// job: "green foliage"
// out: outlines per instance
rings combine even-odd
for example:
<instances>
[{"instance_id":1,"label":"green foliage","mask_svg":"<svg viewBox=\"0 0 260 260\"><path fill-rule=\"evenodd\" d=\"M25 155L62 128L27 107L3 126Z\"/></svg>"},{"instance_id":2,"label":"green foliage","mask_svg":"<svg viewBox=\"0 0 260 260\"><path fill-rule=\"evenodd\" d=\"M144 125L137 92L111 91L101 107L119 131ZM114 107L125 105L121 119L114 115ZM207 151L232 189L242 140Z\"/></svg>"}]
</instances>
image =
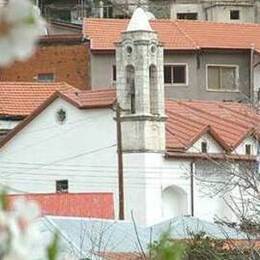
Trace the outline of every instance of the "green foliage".
<instances>
[{"instance_id":1,"label":"green foliage","mask_svg":"<svg viewBox=\"0 0 260 260\"><path fill-rule=\"evenodd\" d=\"M56 233L52 242L48 247L47 251L48 255L48 260L56 260L58 255L58 234Z\"/></svg>"},{"instance_id":2,"label":"green foliage","mask_svg":"<svg viewBox=\"0 0 260 260\"><path fill-rule=\"evenodd\" d=\"M3 191L0 192L0 209L5 210L9 209L8 208L7 192L3 190Z\"/></svg>"},{"instance_id":3,"label":"green foliage","mask_svg":"<svg viewBox=\"0 0 260 260\"><path fill-rule=\"evenodd\" d=\"M150 246L150 258L153 260L179 260L183 259L183 255L185 250L185 245L181 242L176 242L175 240L174 244L170 239L169 241L169 232L167 232L162 234L159 240L160 241L156 241L151 245Z\"/></svg>"},{"instance_id":4,"label":"green foliage","mask_svg":"<svg viewBox=\"0 0 260 260\"><path fill-rule=\"evenodd\" d=\"M202 233L195 234L191 234L191 239L185 241L186 246L185 257L182 259L195 260L209 260L207 259L216 260L238 260L247 259L242 256L241 257L239 253L236 249L231 250L226 248L225 245L228 242L225 240L219 240L208 237L204 232L200 232Z\"/></svg>"},{"instance_id":5,"label":"green foliage","mask_svg":"<svg viewBox=\"0 0 260 260\"><path fill-rule=\"evenodd\" d=\"M255 253L251 250L238 248L235 246L227 246L232 244L232 242L228 240L219 240L211 238L207 236L203 232L196 234L191 234L191 239L181 240L172 240L170 237L170 233L166 232L161 236L159 240L151 244L149 248L150 254L152 260L217 260L242 260L255 259L250 257Z\"/></svg>"},{"instance_id":6,"label":"green foliage","mask_svg":"<svg viewBox=\"0 0 260 260\"><path fill-rule=\"evenodd\" d=\"M240 228L242 231L252 235L258 237L260 236L260 225L259 221L257 221L253 219L241 219L240 226Z\"/></svg>"}]
</instances>

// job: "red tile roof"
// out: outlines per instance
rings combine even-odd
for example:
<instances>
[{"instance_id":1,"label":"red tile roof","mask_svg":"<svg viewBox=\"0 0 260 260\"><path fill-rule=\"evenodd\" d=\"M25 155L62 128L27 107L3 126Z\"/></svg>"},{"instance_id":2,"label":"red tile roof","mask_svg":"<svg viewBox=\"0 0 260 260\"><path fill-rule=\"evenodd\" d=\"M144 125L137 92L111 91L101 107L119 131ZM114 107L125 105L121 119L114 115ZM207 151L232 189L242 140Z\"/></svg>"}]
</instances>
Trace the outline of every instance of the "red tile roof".
<instances>
[{"instance_id":1,"label":"red tile roof","mask_svg":"<svg viewBox=\"0 0 260 260\"><path fill-rule=\"evenodd\" d=\"M150 22L153 29L158 32L160 41L163 43L166 50L190 50L208 48L239 49L250 49L253 43L256 50L260 50L260 25L256 24L241 24L217 23L202 21L175 20L155 20ZM115 46L114 43L120 41L120 33L126 30L129 20L123 19L84 19L83 34L91 40L91 50L114 50Z\"/></svg>"},{"instance_id":2,"label":"red tile roof","mask_svg":"<svg viewBox=\"0 0 260 260\"><path fill-rule=\"evenodd\" d=\"M168 100L166 103L166 113L168 117L166 126L167 140L167 148L170 150L187 150L199 137L208 132L214 137L225 150L233 150L246 136L253 134L260 136L260 116L253 108L248 105L234 102L194 101L178 101ZM112 106L116 98L116 94L114 89L106 89L108 90L88 91L77 91L76 95L72 90L62 92L62 95L69 99L67 100L73 103L73 102L80 108L88 108Z\"/></svg>"},{"instance_id":3,"label":"red tile roof","mask_svg":"<svg viewBox=\"0 0 260 260\"><path fill-rule=\"evenodd\" d=\"M166 113L168 117L166 126L167 138L167 148L170 150L186 150L202 135L206 132L208 132L227 150L232 150L241 143L244 138L249 135L254 134L259 137L260 135L260 116L253 108L248 105L234 102L200 101L172 101L168 100L166 108Z\"/></svg>"},{"instance_id":4,"label":"red tile roof","mask_svg":"<svg viewBox=\"0 0 260 260\"><path fill-rule=\"evenodd\" d=\"M59 91L59 95L60 95L68 101L69 101L75 105L79 108L83 109L92 108L100 108L105 107L112 106L116 99L115 93L115 89L104 89L87 91L83 91L72 89L67 89L69 90Z\"/></svg>"},{"instance_id":5,"label":"red tile roof","mask_svg":"<svg viewBox=\"0 0 260 260\"><path fill-rule=\"evenodd\" d=\"M45 100L57 90L64 90L69 88L74 89L74 88L70 86L65 83L41 83L19 82L0 82L0 115L9 116L19 116L24 117L28 115Z\"/></svg>"},{"instance_id":6,"label":"red tile roof","mask_svg":"<svg viewBox=\"0 0 260 260\"><path fill-rule=\"evenodd\" d=\"M244 138L250 135L255 135L257 138L260 137L260 115L253 108L248 105L234 102L208 101L179 101L167 100L166 105L166 113L168 118L166 124L166 133L167 147L168 151L185 151L204 134L208 133L226 150L232 150L244 140ZM48 106L54 100L59 97L63 98L80 109L112 107L116 99L116 93L115 89L110 89L91 91L82 91L74 89L66 89L68 90L57 91L41 105L28 117L9 133L0 143L0 147L7 143L10 139Z\"/></svg>"},{"instance_id":7,"label":"red tile roof","mask_svg":"<svg viewBox=\"0 0 260 260\"><path fill-rule=\"evenodd\" d=\"M84 217L102 218L109 219L114 219L114 210L113 193L55 193L53 194L37 194L15 195L8 195L9 202L13 203L14 200L23 197L30 201L35 201L40 207L43 215L63 216Z\"/></svg>"}]
</instances>

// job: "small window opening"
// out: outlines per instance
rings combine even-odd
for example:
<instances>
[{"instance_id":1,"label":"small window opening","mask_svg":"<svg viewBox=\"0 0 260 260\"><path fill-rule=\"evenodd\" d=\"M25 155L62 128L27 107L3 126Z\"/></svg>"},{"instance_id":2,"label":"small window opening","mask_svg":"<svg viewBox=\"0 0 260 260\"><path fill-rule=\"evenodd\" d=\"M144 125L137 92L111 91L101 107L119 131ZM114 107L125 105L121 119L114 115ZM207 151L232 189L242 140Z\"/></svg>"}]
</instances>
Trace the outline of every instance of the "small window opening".
<instances>
[{"instance_id":1,"label":"small window opening","mask_svg":"<svg viewBox=\"0 0 260 260\"><path fill-rule=\"evenodd\" d=\"M207 142L201 142L201 152L203 153L207 153Z\"/></svg>"},{"instance_id":2,"label":"small window opening","mask_svg":"<svg viewBox=\"0 0 260 260\"><path fill-rule=\"evenodd\" d=\"M155 65L151 65L149 68L149 72L150 90L150 110L151 114L158 114L158 95L157 78L157 69Z\"/></svg>"},{"instance_id":3,"label":"small window opening","mask_svg":"<svg viewBox=\"0 0 260 260\"><path fill-rule=\"evenodd\" d=\"M134 114L136 110L135 99L135 70L133 66L132 65L128 65L126 68L126 78L127 88L129 92L130 96L130 109L132 114Z\"/></svg>"},{"instance_id":4,"label":"small window opening","mask_svg":"<svg viewBox=\"0 0 260 260\"><path fill-rule=\"evenodd\" d=\"M251 155L251 145L250 144L246 144L245 147L245 151L246 155Z\"/></svg>"},{"instance_id":5,"label":"small window opening","mask_svg":"<svg viewBox=\"0 0 260 260\"><path fill-rule=\"evenodd\" d=\"M238 10L231 10L230 13L230 20L239 20L240 18L240 11Z\"/></svg>"},{"instance_id":6,"label":"small window opening","mask_svg":"<svg viewBox=\"0 0 260 260\"><path fill-rule=\"evenodd\" d=\"M116 76L116 65L113 65L112 74L112 79L115 83L117 77Z\"/></svg>"},{"instance_id":7,"label":"small window opening","mask_svg":"<svg viewBox=\"0 0 260 260\"><path fill-rule=\"evenodd\" d=\"M198 18L198 14L196 13L177 13L177 19L193 20L197 20Z\"/></svg>"},{"instance_id":8,"label":"small window opening","mask_svg":"<svg viewBox=\"0 0 260 260\"><path fill-rule=\"evenodd\" d=\"M41 73L37 75L37 81L42 82L53 82L54 80L54 73Z\"/></svg>"},{"instance_id":9,"label":"small window opening","mask_svg":"<svg viewBox=\"0 0 260 260\"><path fill-rule=\"evenodd\" d=\"M57 180L56 183L56 192L59 193L67 193L68 191L68 180Z\"/></svg>"}]
</instances>

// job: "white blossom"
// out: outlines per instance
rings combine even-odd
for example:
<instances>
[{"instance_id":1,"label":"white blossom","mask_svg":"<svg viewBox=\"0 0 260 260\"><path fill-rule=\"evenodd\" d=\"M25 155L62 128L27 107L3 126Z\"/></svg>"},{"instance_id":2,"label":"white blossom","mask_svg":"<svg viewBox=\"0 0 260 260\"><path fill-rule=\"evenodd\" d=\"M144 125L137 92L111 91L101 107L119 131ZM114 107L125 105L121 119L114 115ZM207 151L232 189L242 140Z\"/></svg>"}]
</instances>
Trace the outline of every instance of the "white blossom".
<instances>
[{"instance_id":1,"label":"white blossom","mask_svg":"<svg viewBox=\"0 0 260 260\"><path fill-rule=\"evenodd\" d=\"M41 216L39 207L35 202L26 200L24 198L11 202L12 206L5 209L0 208L0 260L48 260L47 247L54 242L52 241L57 241L57 260L74 260L78 259L74 256L63 252L60 247L61 245L59 240L55 240L55 232L50 234L46 241L41 232L37 223Z\"/></svg>"},{"instance_id":2,"label":"white blossom","mask_svg":"<svg viewBox=\"0 0 260 260\"><path fill-rule=\"evenodd\" d=\"M33 202L21 199L16 201L15 201L10 209L0 209L0 260L40 260L37 258L40 254L43 257L39 259L41 260L46 260L46 248L43 248L41 244L41 235L39 230L35 224L34 226L34 220L41 215L38 206Z\"/></svg>"},{"instance_id":3,"label":"white blossom","mask_svg":"<svg viewBox=\"0 0 260 260\"><path fill-rule=\"evenodd\" d=\"M0 9L0 66L5 66L16 60L24 60L30 57L33 53L35 49L35 44L37 40L40 35L44 34L45 30L45 24L43 19L41 18L39 10L28 0L9 0L8 4Z\"/></svg>"}]
</instances>

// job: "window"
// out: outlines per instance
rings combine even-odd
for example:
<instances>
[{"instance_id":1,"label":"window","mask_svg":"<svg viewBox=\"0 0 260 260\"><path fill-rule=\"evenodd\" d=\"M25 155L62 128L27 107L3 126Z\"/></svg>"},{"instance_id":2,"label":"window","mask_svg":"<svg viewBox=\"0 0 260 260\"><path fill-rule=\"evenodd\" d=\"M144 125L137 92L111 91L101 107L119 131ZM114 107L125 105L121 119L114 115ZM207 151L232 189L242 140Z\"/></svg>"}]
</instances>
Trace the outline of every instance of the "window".
<instances>
[{"instance_id":1,"label":"window","mask_svg":"<svg viewBox=\"0 0 260 260\"><path fill-rule=\"evenodd\" d=\"M246 144L245 147L245 151L246 155L251 155L251 145L250 144Z\"/></svg>"},{"instance_id":2,"label":"window","mask_svg":"<svg viewBox=\"0 0 260 260\"><path fill-rule=\"evenodd\" d=\"M131 113L135 113L136 109L135 104L135 68L131 65L127 65L126 70L126 79L127 89L129 93L130 97L130 107Z\"/></svg>"},{"instance_id":3,"label":"window","mask_svg":"<svg viewBox=\"0 0 260 260\"><path fill-rule=\"evenodd\" d=\"M238 10L231 10L230 13L230 20L239 20L240 18L240 11Z\"/></svg>"},{"instance_id":4,"label":"window","mask_svg":"<svg viewBox=\"0 0 260 260\"><path fill-rule=\"evenodd\" d=\"M237 66L226 66L212 65L208 65L207 68L207 88L210 90L236 90L237 88L238 69Z\"/></svg>"},{"instance_id":5,"label":"window","mask_svg":"<svg viewBox=\"0 0 260 260\"><path fill-rule=\"evenodd\" d=\"M107 5L103 7L104 12L103 14L103 18L113 18L113 7L111 3L109 1Z\"/></svg>"},{"instance_id":6,"label":"window","mask_svg":"<svg viewBox=\"0 0 260 260\"><path fill-rule=\"evenodd\" d=\"M37 75L37 81L42 82L53 82L54 80L54 74L52 73L41 73Z\"/></svg>"},{"instance_id":7,"label":"window","mask_svg":"<svg viewBox=\"0 0 260 260\"><path fill-rule=\"evenodd\" d=\"M151 114L157 114L158 112L158 95L157 78L157 69L155 65L150 65L149 70L149 74L150 92L150 110Z\"/></svg>"},{"instance_id":8,"label":"window","mask_svg":"<svg viewBox=\"0 0 260 260\"><path fill-rule=\"evenodd\" d=\"M199 19L196 17L198 16L197 13L177 13L177 19L182 19L191 20L195 20Z\"/></svg>"},{"instance_id":9,"label":"window","mask_svg":"<svg viewBox=\"0 0 260 260\"><path fill-rule=\"evenodd\" d=\"M185 65L165 65L164 68L164 83L166 84L183 85L187 85L187 66Z\"/></svg>"},{"instance_id":10,"label":"window","mask_svg":"<svg viewBox=\"0 0 260 260\"><path fill-rule=\"evenodd\" d=\"M116 79L116 65L113 65L112 72L112 79L115 83Z\"/></svg>"},{"instance_id":11,"label":"window","mask_svg":"<svg viewBox=\"0 0 260 260\"><path fill-rule=\"evenodd\" d=\"M201 142L201 152L203 153L207 153L207 142Z\"/></svg>"},{"instance_id":12,"label":"window","mask_svg":"<svg viewBox=\"0 0 260 260\"><path fill-rule=\"evenodd\" d=\"M68 180L57 180L56 183L56 192L59 193L64 193L68 192Z\"/></svg>"}]
</instances>

